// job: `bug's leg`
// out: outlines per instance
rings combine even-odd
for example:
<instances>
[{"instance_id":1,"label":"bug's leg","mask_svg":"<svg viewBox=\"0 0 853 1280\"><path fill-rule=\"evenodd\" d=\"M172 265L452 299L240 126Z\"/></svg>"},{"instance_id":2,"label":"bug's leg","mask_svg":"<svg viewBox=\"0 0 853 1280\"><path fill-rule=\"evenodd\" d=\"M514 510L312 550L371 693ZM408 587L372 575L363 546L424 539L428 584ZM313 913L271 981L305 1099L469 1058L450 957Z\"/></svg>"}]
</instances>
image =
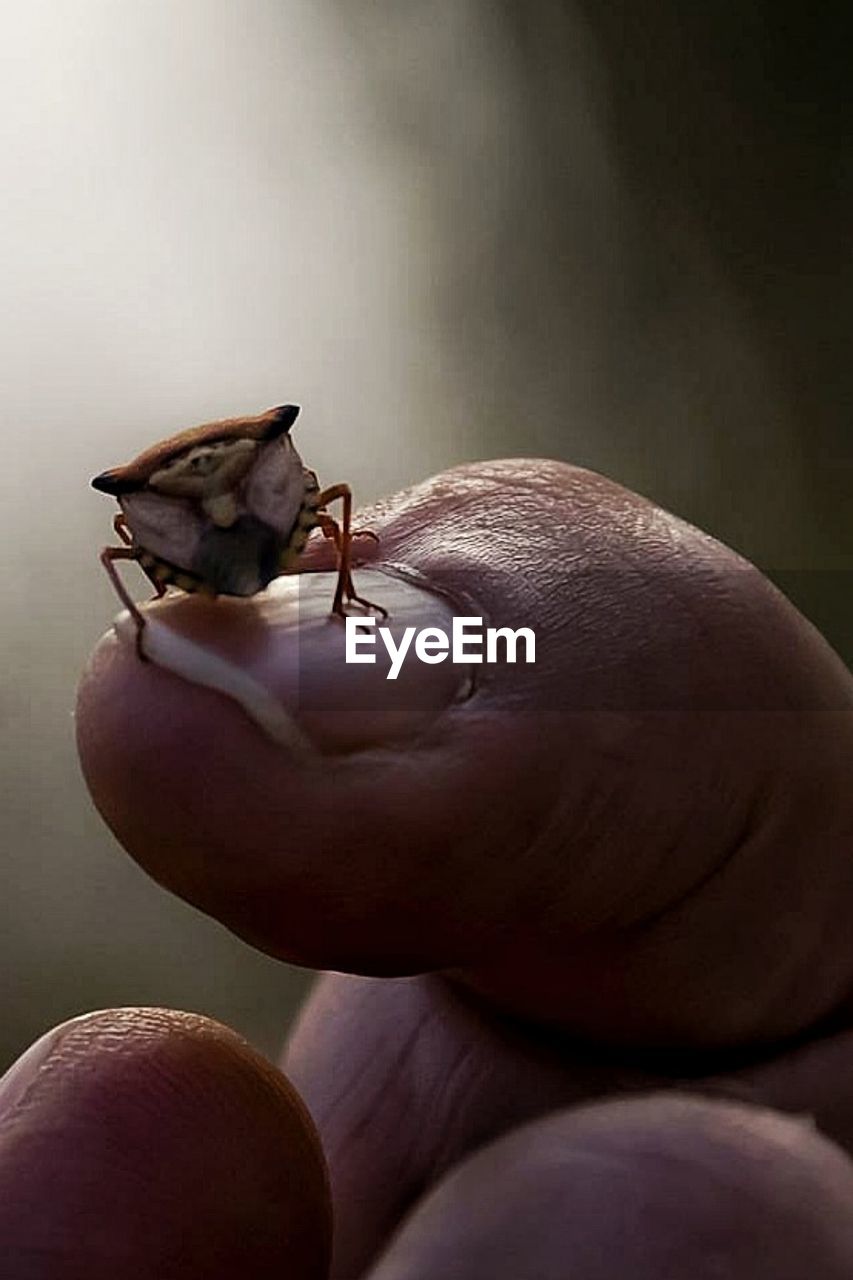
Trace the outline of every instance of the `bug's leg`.
<instances>
[{"instance_id":1,"label":"bug's leg","mask_svg":"<svg viewBox=\"0 0 853 1280\"><path fill-rule=\"evenodd\" d=\"M161 598L167 593L167 584L159 581L154 578L148 573L147 575L154 588L154 596L151 598L156 600Z\"/></svg>"},{"instance_id":2,"label":"bug's leg","mask_svg":"<svg viewBox=\"0 0 853 1280\"><path fill-rule=\"evenodd\" d=\"M132 537L127 526L126 518L123 512L119 512L114 516L113 523L113 527L114 531L124 544L128 546L132 544Z\"/></svg>"},{"instance_id":3,"label":"bug's leg","mask_svg":"<svg viewBox=\"0 0 853 1280\"><path fill-rule=\"evenodd\" d=\"M318 526L322 532L324 537L334 541L336 548L340 551L341 541L341 531L337 521L327 514L317 511ZM378 543L380 539L376 533L368 529L354 529L351 534L352 539L359 537L368 537Z\"/></svg>"},{"instance_id":4,"label":"bug's leg","mask_svg":"<svg viewBox=\"0 0 853 1280\"><path fill-rule=\"evenodd\" d=\"M318 525L324 538L334 541L335 547L340 557L342 546L342 533L338 522L326 513L317 512ZM354 599L365 604L369 603L356 595L352 578L351 571L347 571L343 594L347 600ZM375 609L379 606L370 605ZM343 610L333 610L338 613ZM383 609L383 615L388 615Z\"/></svg>"},{"instance_id":5,"label":"bug's leg","mask_svg":"<svg viewBox=\"0 0 853 1280\"><path fill-rule=\"evenodd\" d=\"M331 501L342 500L343 529L327 513L320 526L325 537L330 537L334 540L338 554L338 578L331 612L344 616L343 602L345 594L348 599L355 597L349 592L352 585L350 574L350 549L351 537L350 526L352 495L349 486L345 484L338 484L321 491L317 499L318 508L326 507Z\"/></svg>"},{"instance_id":6,"label":"bug's leg","mask_svg":"<svg viewBox=\"0 0 853 1280\"><path fill-rule=\"evenodd\" d=\"M133 538L128 528L126 517L122 511L114 515L113 524L114 531L126 546L132 546ZM154 599L160 599L166 594L167 588L166 584L160 581L141 565L146 575L154 588Z\"/></svg>"},{"instance_id":7,"label":"bug's leg","mask_svg":"<svg viewBox=\"0 0 853 1280\"><path fill-rule=\"evenodd\" d=\"M148 660L142 649L142 636L145 625L145 620L138 607L127 591L118 574L114 562L120 560L137 560L137 552L127 547L105 547L100 554L100 560L109 577L114 589L133 620L137 630L136 647L138 656L144 661Z\"/></svg>"},{"instance_id":8,"label":"bug's leg","mask_svg":"<svg viewBox=\"0 0 853 1280\"><path fill-rule=\"evenodd\" d=\"M332 501L340 500L342 504L342 529L328 514L317 511L324 536L334 539L338 554L338 579L332 607L332 613L344 616L344 601L354 601L387 617L389 611L356 594L350 568L351 545L352 541L351 520L352 494L347 484L337 484L320 492L317 499L317 508L324 508Z\"/></svg>"},{"instance_id":9,"label":"bug's leg","mask_svg":"<svg viewBox=\"0 0 853 1280\"><path fill-rule=\"evenodd\" d=\"M334 519L326 514L318 512L318 523L325 538L335 539L336 547L340 547L340 527ZM380 540L378 535L372 530L359 528L351 531L351 539L362 537L368 537L378 544Z\"/></svg>"},{"instance_id":10,"label":"bug's leg","mask_svg":"<svg viewBox=\"0 0 853 1280\"><path fill-rule=\"evenodd\" d=\"M337 521L326 513L322 512L317 512L318 525L324 538L334 541L336 549L339 553L341 549L341 531Z\"/></svg>"},{"instance_id":11,"label":"bug's leg","mask_svg":"<svg viewBox=\"0 0 853 1280\"><path fill-rule=\"evenodd\" d=\"M359 528L351 530L351 539L362 537L366 537L371 539L378 544L380 540L378 535L372 530L368 529ZM328 521L338 533L334 534L324 531L324 536L329 537L335 537L337 546L340 533L339 527L333 518L320 514L320 525L323 526L323 520Z\"/></svg>"}]
</instances>

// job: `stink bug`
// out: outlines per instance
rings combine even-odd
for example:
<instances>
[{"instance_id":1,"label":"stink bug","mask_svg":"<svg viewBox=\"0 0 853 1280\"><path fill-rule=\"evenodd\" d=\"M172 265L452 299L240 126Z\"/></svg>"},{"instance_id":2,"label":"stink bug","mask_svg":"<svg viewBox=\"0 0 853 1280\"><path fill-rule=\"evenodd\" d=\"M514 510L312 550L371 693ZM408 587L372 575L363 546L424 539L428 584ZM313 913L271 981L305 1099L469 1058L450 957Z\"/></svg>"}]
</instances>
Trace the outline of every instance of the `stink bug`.
<instances>
[{"instance_id":1,"label":"stink bug","mask_svg":"<svg viewBox=\"0 0 853 1280\"><path fill-rule=\"evenodd\" d=\"M103 548L101 559L115 589L136 624L140 657L145 619L119 579L115 561L136 560L160 597L169 585L186 592L247 597L258 593L280 574L299 572L298 562L311 529L318 528L336 544L339 570L331 613L343 616L345 603L353 601L386 615L386 611L356 595L351 574L351 490L345 483L321 490L315 473L304 466L288 434L300 410L296 405L283 405L256 416L217 421L186 430L151 447L130 462L94 477L92 487L117 498L121 509L114 519L114 529L124 545ZM334 500L342 501L342 526L330 516L325 508Z\"/></svg>"}]
</instances>

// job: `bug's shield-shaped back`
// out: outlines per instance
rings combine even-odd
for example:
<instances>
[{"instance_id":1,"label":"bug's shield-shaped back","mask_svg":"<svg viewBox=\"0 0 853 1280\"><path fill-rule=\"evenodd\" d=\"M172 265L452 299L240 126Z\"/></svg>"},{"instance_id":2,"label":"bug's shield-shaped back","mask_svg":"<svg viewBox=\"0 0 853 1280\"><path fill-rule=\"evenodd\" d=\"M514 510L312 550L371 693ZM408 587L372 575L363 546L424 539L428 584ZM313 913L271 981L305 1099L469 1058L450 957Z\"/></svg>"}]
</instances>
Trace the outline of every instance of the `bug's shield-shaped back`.
<instances>
[{"instance_id":1,"label":"bug's shield-shaped back","mask_svg":"<svg viewBox=\"0 0 853 1280\"><path fill-rule=\"evenodd\" d=\"M299 407L294 405L282 405L255 416L218 420L187 429L167 438L148 448L128 463L105 471L91 481L93 488L116 497L145 488L155 473L172 462L185 456L194 448L237 441L269 442L288 434L299 413Z\"/></svg>"}]
</instances>

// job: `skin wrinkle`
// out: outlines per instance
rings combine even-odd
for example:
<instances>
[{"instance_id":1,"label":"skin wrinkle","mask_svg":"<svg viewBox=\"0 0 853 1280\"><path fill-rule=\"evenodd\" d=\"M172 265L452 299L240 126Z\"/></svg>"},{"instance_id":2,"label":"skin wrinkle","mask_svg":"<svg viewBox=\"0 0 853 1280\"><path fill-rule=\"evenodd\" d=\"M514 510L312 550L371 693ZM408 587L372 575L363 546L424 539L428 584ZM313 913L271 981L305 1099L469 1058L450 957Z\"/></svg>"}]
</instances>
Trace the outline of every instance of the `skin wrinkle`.
<instances>
[{"instance_id":1,"label":"skin wrinkle","mask_svg":"<svg viewBox=\"0 0 853 1280\"><path fill-rule=\"evenodd\" d=\"M706 891L717 878L724 874L732 861L744 847L749 839L760 838L759 820L757 816L759 804L756 798L751 811L744 817L743 827L733 839L728 850L724 851L717 863L713 865L678 897L657 912L649 912L633 927L642 929L653 927L663 922L667 917L676 915L687 907L691 901ZM683 831L671 844L661 851L660 866L666 865L677 852L683 840ZM689 826L692 815L683 824L685 829Z\"/></svg>"},{"instance_id":2,"label":"skin wrinkle","mask_svg":"<svg viewBox=\"0 0 853 1280\"><path fill-rule=\"evenodd\" d=\"M26 1118L27 1112L38 1107L44 1095L51 1092L57 1082L77 1078L83 1084L95 1068L100 1074L109 1059L119 1068L125 1065L146 1082L145 1090L133 1090L132 1104L144 1110L150 1098L154 1115L160 1107L160 1097L171 1093L177 1098L186 1090L186 1083L174 1070L188 1054L195 1059L199 1042L208 1041L220 1052L251 1051L250 1046L235 1033L200 1016L155 1009L111 1010L102 1015L86 1015L69 1023L58 1037L16 1106L0 1115L0 1130ZM90 1055L97 1044L97 1061Z\"/></svg>"},{"instance_id":3,"label":"skin wrinkle","mask_svg":"<svg viewBox=\"0 0 853 1280\"><path fill-rule=\"evenodd\" d=\"M600 930L626 929L635 934L675 913L718 875L739 852L737 829L727 846L694 883L686 885L681 894L664 904L647 909L643 906L644 884L655 900L660 869L669 866L671 854L678 850L692 826L694 841L696 809L686 809L676 833L661 848L655 862L643 868L643 882L631 881L624 868L619 895L610 892L611 911L608 918L599 922ZM575 841L591 850L590 858L600 860L602 877L606 879L609 870L605 851L614 841L610 826L614 813L621 815L623 811L620 796L621 781L612 768L612 761L604 759L597 776L591 779L585 796L576 798L572 810L572 834ZM556 804L546 825L523 855L537 866L560 860L565 839L565 812ZM535 903L544 927L552 914L562 921L572 914L572 902L545 892L535 898L532 887L522 901L527 909ZM753 828L753 811L751 806L739 829L740 834ZM713 805L719 811L719 797L715 790ZM752 806L759 802L756 797L748 802ZM653 824L653 830L660 831L659 824ZM571 894L571 887L566 885L566 894Z\"/></svg>"},{"instance_id":4,"label":"skin wrinkle","mask_svg":"<svg viewBox=\"0 0 853 1280\"><path fill-rule=\"evenodd\" d=\"M328 1098L311 1104L315 1120L325 1137L324 1144L333 1174L333 1193L336 1201L347 1206L346 1216L353 1213L374 1223L376 1232L386 1236L424 1190L429 1162L429 1139L436 1131L432 1106L417 1127L404 1127L417 1099L412 1093L423 1078L417 1071L403 1069L415 1059L418 1046L436 1025L435 1010L427 1010L423 1017L412 1019L404 1035L383 1036L375 1052L364 1051L347 1057L346 1068L337 1079L342 1080L340 1090L333 1088ZM359 1166L358 1152L364 1147L394 1152L389 1167L378 1161L371 1180L345 1180L335 1189L334 1171ZM311 1039L310 1014L298 1021L293 1040ZM309 1100L317 1098L309 1082L302 1082L303 1093ZM289 1064L295 1081L299 1083L299 1056ZM353 1007L339 1010L345 1025L353 1018ZM337 1231L346 1238L347 1228L338 1221ZM368 1187L368 1200L364 1200L364 1186ZM427 1065L431 1059L427 1042Z\"/></svg>"},{"instance_id":5,"label":"skin wrinkle","mask_svg":"<svg viewBox=\"0 0 853 1280\"><path fill-rule=\"evenodd\" d=\"M466 1107L469 1098L487 1083L487 1071L482 1069L473 1046L459 1046L454 1059L448 1066L442 1087L436 1091L433 1101L433 1110L430 1118L438 1137L425 1168L424 1186L435 1182L452 1163L456 1136L453 1130L452 1120L454 1113Z\"/></svg>"},{"instance_id":6,"label":"skin wrinkle","mask_svg":"<svg viewBox=\"0 0 853 1280\"><path fill-rule=\"evenodd\" d=\"M633 931L651 929L688 908L691 902L708 890L715 880L724 875L732 862L745 848L750 841L762 840L762 826L771 797L771 789L768 781L757 776L752 796L748 800L741 827L735 829L727 847L722 852L716 862L712 862L694 884L686 886L682 893L656 911L650 910L636 919L631 915L614 912L613 925L618 928L629 928ZM657 867L649 867L649 881L654 884L661 869L668 866L680 847L687 843L687 833L696 826L697 808L687 808L680 828L670 843L662 847ZM712 801L718 810L721 806L719 794L715 786Z\"/></svg>"},{"instance_id":7,"label":"skin wrinkle","mask_svg":"<svg viewBox=\"0 0 853 1280\"><path fill-rule=\"evenodd\" d=\"M356 1080L348 1079L346 1089L330 1099L328 1105L318 1118L326 1122L333 1120L336 1111L347 1107L352 1108L352 1090L356 1091L361 1099L360 1115L348 1122L347 1127L341 1131L338 1140L343 1149L356 1145L375 1120L375 1116L379 1113L376 1104L387 1097L388 1087L399 1086L399 1069L407 1059L413 1056L414 1047L424 1031L423 1023L417 1023L409 1032L406 1037L396 1043L394 1055L386 1066L386 1078L381 1082L375 1082L367 1093L363 1087L372 1084L369 1073L373 1063L366 1064Z\"/></svg>"},{"instance_id":8,"label":"skin wrinkle","mask_svg":"<svg viewBox=\"0 0 853 1280\"><path fill-rule=\"evenodd\" d=\"M419 1123L416 1138L402 1166L398 1193L395 1201L389 1205L390 1214L386 1221L388 1227L401 1219L410 1208L452 1163L454 1116L464 1109L471 1094L471 1081L466 1075L466 1070L474 1065L476 1056L474 1048L460 1050L454 1062L445 1065L440 1077L434 1079L426 1097L422 1093L418 1099ZM406 1056L414 1060L414 1079L421 1079L432 1072L432 1043L429 1037L438 1016L438 1009L433 1009L418 1025L417 1033L410 1039L409 1054L401 1056L399 1065L404 1065ZM425 1054L424 1071L418 1069L418 1050L423 1047Z\"/></svg>"},{"instance_id":9,"label":"skin wrinkle","mask_svg":"<svg viewBox=\"0 0 853 1280\"><path fill-rule=\"evenodd\" d=\"M358 1172L366 1168L381 1187L393 1186L395 1203L408 1202L478 1144L554 1107L620 1087L635 1088L655 1078L599 1065L568 1071L561 1047L527 1038L524 1030L492 1023L468 994L455 992L437 978L394 980L380 984L333 974L321 980L290 1041L285 1068L306 1096L322 1131L332 1166L343 1179L336 1194L345 1234L373 1228L368 1203L352 1204L346 1188L363 1185ZM386 1144L383 1135L388 1127L397 1135L408 1117L405 1133L417 1136L416 1145ZM368 1097L350 1082L363 1078L362 1059L376 1082ZM326 1090L343 1108L336 1114L330 1110ZM341 1049L346 1043L355 1047L342 1064ZM383 1098L380 1111L371 1111L376 1094ZM323 1070L322 1063L339 1062L337 1071ZM382 1198L383 1231L388 1229ZM402 1038L407 1053L397 1050ZM356 1122L346 1114L355 1109Z\"/></svg>"},{"instance_id":10,"label":"skin wrinkle","mask_svg":"<svg viewBox=\"0 0 853 1280\"><path fill-rule=\"evenodd\" d=\"M122 1011L113 1011L114 1030L92 1024L90 1016L69 1023L53 1043L48 1054L39 1065L35 1074L13 1108L4 1110L0 1116L0 1129L12 1124L32 1107L38 1105L43 1092L51 1089L55 1078L80 1069L85 1070L94 1029L96 1029L100 1058L120 1058L139 1051L149 1036L156 1040L156 1053L162 1050L162 1036L176 1039L185 1030L204 1034L206 1030L203 1018L181 1014L181 1029L177 1032L174 1021L161 1010L134 1010L134 1018L124 1017Z\"/></svg>"}]
</instances>

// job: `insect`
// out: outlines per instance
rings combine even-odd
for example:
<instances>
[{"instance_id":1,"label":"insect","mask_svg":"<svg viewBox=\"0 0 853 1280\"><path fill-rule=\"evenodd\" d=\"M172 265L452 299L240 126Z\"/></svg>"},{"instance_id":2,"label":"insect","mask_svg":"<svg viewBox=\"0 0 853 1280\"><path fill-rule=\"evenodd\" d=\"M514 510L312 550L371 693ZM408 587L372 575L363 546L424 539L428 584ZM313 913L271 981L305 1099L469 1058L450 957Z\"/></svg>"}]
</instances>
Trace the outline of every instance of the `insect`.
<instances>
[{"instance_id":1,"label":"insect","mask_svg":"<svg viewBox=\"0 0 853 1280\"><path fill-rule=\"evenodd\" d=\"M149 448L127 464L101 473L91 481L93 488L116 497L121 508L112 525L123 546L105 546L99 558L137 628L137 648L141 658L144 617L122 583L115 564L119 561L137 561L160 598L170 586L185 592L248 597L258 593L280 574L299 572L299 559L310 532L316 527L336 545L339 569L331 613L344 616L346 603L354 601L387 617L387 611L355 594L351 570L351 489L343 483L321 490L315 473L304 466L288 434L300 410L296 405L282 405L258 415L213 422L190 428ZM343 504L341 526L325 509L337 499Z\"/></svg>"}]
</instances>

